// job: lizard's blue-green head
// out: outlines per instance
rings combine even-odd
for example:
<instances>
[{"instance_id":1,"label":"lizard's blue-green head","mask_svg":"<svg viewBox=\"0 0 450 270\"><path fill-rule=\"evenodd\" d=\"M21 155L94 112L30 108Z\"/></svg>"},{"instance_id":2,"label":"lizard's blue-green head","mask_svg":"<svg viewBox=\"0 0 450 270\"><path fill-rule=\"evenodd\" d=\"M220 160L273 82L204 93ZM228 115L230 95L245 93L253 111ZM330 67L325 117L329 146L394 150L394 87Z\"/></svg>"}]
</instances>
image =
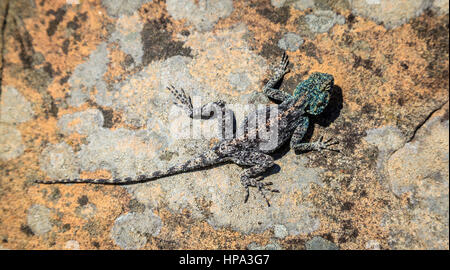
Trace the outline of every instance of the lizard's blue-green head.
<instances>
[{"instance_id":1,"label":"lizard's blue-green head","mask_svg":"<svg viewBox=\"0 0 450 270\"><path fill-rule=\"evenodd\" d=\"M314 72L316 73L312 73L308 79L299 84L294 92L294 96L298 96L307 93L309 102L306 108L306 112L313 115L317 115L323 112L329 101L330 96L330 92L334 84L334 79L332 75L325 73Z\"/></svg>"}]
</instances>

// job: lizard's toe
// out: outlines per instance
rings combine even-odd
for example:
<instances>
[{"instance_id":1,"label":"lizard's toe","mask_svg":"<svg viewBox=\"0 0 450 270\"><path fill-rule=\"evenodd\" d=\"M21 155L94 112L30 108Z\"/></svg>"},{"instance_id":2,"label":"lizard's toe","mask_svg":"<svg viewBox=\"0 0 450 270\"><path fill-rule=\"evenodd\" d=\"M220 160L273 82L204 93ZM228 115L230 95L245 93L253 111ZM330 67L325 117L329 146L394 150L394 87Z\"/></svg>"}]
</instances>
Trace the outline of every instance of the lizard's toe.
<instances>
[{"instance_id":1,"label":"lizard's toe","mask_svg":"<svg viewBox=\"0 0 450 270\"><path fill-rule=\"evenodd\" d=\"M331 138L325 141L323 141L323 136L321 136L318 141L315 142L316 146L316 150L320 151L324 150L328 150L337 152L341 152L340 151L339 149L330 148L330 146L334 145L339 144L339 141L335 140L336 139Z\"/></svg>"}]
</instances>

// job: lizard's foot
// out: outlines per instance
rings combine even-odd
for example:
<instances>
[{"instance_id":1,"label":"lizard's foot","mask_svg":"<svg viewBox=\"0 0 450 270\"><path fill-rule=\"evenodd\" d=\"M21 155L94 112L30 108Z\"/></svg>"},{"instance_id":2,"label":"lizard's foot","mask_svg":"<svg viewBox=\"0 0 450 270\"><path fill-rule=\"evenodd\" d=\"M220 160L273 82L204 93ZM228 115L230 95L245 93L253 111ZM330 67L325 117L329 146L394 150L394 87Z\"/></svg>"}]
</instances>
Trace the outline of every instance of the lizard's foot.
<instances>
[{"instance_id":1,"label":"lizard's foot","mask_svg":"<svg viewBox=\"0 0 450 270\"><path fill-rule=\"evenodd\" d=\"M194 108L192 104L191 97L185 93L185 92L182 88L178 89L171 85L167 89L172 93L175 98L174 104L180 107L186 111L189 117L194 118L199 117L203 119L207 119L211 118L215 114L219 114L217 113L223 112L226 105L225 101L221 100L216 101L208 103L204 105L199 108L198 107Z\"/></svg>"},{"instance_id":2,"label":"lizard's foot","mask_svg":"<svg viewBox=\"0 0 450 270\"><path fill-rule=\"evenodd\" d=\"M329 147L333 145L339 144L339 141L334 140L331 138L325 141L323 141L323 136L321 136L320 139L315 142L312 143L313 149L314 150L318 151L327 150L338 152L340 152L340 150L331 148Z\"/></svg>"},{"instance_id":3,"label":"lizard's foot","mask_svg":"<svg viewBox=\"0 0 450 270\"><path fill-rule=\"evenodd\" d=\"M178 89L177 89L172 85L171 85L166 88L173 94L174 98L175 96L174 104L184 109L188 112L189 116L193 114L193 107L192 102L190 96L188 96L182 88Z\"/></svg>"},{"instance_id":4,"label":"lizard's foot","mask_svg":"<svg viewBox=\"0 0 450 270\"><path fill-rule=\"evenodd\" d=\"M323 142L323 135L320 139L314 142L308 143L299 143L291 145L291 147L297 151L317 151L328 150L332 151L339 152L341 150L330 148L330 146L340 143L339 142L332 139L327 140Z\"/></svg>"},{"instance_id":5,"label":"lizard's foot","mask_svg":"<svg viewBox=\"0 0 450 270\"><path fill-rule=\"evenodd\" d=\"M280 78L289 72L290 70L287 68L289 64L289 60L287 55L284 51L281 60L279 64L274 70L275 76Z\"/></svg>"},{"instance_id":6,"label":"lizard's foot","mask_svg":"<svg viewBox=\"0 0 450 270\"><path fill-rule=\"evenodd\" d=\"M264 178L261 176L257 176L259 177L252 178L246 177L242 177L241 180L242 184L243 184L246 191L246 195L244 201L245 204L248 200L249 196L249 187L253 187L257 188L259 192L263 197L266 201L266 202L269 208L270 207L270 203L266 195L265 191L279 193L279 190L275 189L268 188L267 186L273 185L273 183L271 182L262 182L260 181Z\"/></svg>"}]
</instances>

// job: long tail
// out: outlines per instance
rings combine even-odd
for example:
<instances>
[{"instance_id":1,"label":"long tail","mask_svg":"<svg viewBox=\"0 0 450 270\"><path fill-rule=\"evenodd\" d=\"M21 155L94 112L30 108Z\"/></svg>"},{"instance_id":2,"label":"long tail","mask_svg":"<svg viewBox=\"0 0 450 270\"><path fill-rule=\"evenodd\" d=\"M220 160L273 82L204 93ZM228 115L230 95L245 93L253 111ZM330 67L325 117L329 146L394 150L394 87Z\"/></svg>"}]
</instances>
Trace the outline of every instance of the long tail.
<instances>
[{"instance_id":1,"label":"long tail","mask_svg":"<svg viewBox=\"0 0 450 270\"><path fill-rule=\"evenodd\" d=\"M98 179L63 179L44 181L46 180L34 180L35 183L49 184L68 183L83 183L106 184L111 184L122 185L145 182L158 179L164 177L205 168L222 162L222 159L215 152L210 150L184 163L178 164L169 168L165 170L153 172L151 175L140 175L135 178L128 177L124 178Z\"/></svg>"}]
</instances>

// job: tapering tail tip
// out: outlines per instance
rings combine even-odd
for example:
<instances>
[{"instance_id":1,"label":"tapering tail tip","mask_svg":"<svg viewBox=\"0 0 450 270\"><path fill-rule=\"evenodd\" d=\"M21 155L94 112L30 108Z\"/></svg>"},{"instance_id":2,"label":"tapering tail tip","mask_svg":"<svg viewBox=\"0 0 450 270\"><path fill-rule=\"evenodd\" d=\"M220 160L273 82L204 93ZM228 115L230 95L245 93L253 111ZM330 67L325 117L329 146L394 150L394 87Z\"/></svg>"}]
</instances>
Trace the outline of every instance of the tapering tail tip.
<instances>
[{"instance_id":1,"label":"tapering tail tip","mask_svg":"<svg viewBox=\"0 0 450 270\"><path fill-rule=\"evenodd\" d=\"M36 180L38 179L32 181L35 183L42 184L47 184L64 183L73 183L75 182L69 179L50 180Z\"/></svg>"}]
</instances>

